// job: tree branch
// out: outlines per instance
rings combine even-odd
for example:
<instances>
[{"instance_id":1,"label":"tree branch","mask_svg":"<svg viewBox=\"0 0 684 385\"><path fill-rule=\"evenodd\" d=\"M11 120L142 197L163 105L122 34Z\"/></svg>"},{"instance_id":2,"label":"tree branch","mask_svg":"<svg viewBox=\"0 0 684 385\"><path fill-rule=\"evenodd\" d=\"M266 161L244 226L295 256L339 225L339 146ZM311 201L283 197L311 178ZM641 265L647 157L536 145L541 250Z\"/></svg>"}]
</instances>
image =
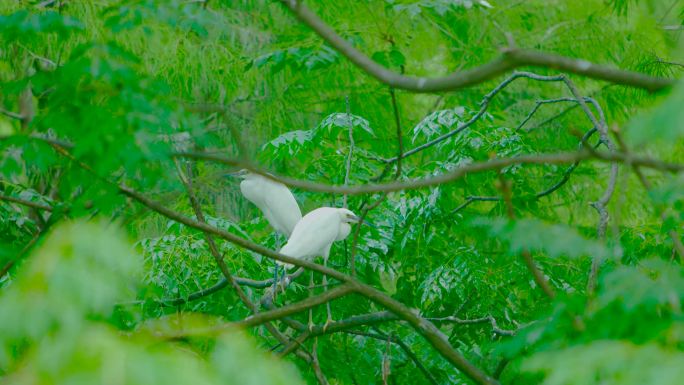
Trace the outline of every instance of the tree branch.
<instances>
[{"instance_id":1,"label":"tree branch","mask_svg":"<svg viewBox=\"0 0 684 385\"><path fill-rule=\"evenodd\" d=\"M469 70L458 72L444 77L434 78L404 76L380 65L358 50L340 36L314 13L298 0L280 0L300 21L308 26L329 44L363 71L385 84L394 88L423 93L451 91L484 82L517 67L528 66L551 68L611 82L645 89L651 93L673 85L675 80L649 76L641 73L626 71L592 63L588 61L569 58L553 54L509 48L502 51L501 56L487 63Z\"/></svg>"},{"instance_id":2,"label":"tree branch","mask_svg":"<svg viewBox=\"0 0 684 385\"><path fill-rule=\"evenodd\" d=\"M172 156L197 159L245 168L249 170L289 186L316 192L356 195L379 192L387 192L416 189L447 183L461 178L469 174L497 169L516 164L563 164L592 159L604 162L616 162L625 163L629 161L631 164L673 173L678 173L684 171L684 164L664 162L656 159L618 152L610 153L605 152L580 150L576 152L565 152L545 154L529 154L506 158L497 158L486 161L472 163L455 169L450 172L432 177L401 182L374 183L362 185L350 186L331 185L275 175L250 163L231 158L203 153L174 153Z\"/></svg>"},{"instance_id":3,"label":"tree branch","mask_svg":"<svg viewBox=\"0 0 684 385\"><path fill-rule=\"evenodd\" d=\"M527 268L532 275L534 280L543 292L551 299L555 298L556 294L553 288L540 269L536 265L531 253L527 249L523 249L521 254ZM499 181L500 179L499 187L502 193L503 199L506 205L508 217L512 220L515 218L514 208L512 202L512 195L509 181L505 180L502 173L499 173Z\"/></svg>"},{"instance_id":4,"label":"tree branch","mask_svg":"<svg viewBox=\"0 0 684 385\"><path fill-rule=\"evenodd\" d=\"M420 361L407 344L403 342L403 340L393 335L387 335L383 333L374 333L352 330L344 331L349 334L362 336L376 339L384 341L388 341L399 346L407 357L410 359L432 385L437 385L438 383L434 377Z\"/></svg>"},{"instance_id":5,"label":"tree branch","mask_svg":"<svg viewBox=\"0 0 684 385\"><path fill-rule=\"evenodd\" d=\"M453 316L438 318L426 318L429 320L434 322L443 323L453 323L462 325L466 325L482 323L490 323L492 328L492 332L496 334L507 336L512 336L516 334L517 330L507 330L499 328L497 324L496 320L492 315L488 315L480 318L472 319L461 319Z\"/></svg>"},{"instance_id":6,"label":"tree branch","mask_svg":"<svg viewBox=\"0 0 684 385\"><path fill-rule=\"evenodd\" d=\"M224 230L193 220L171 210L153 201L125 186L118 186L121 192L160 214L185 225L218 236L246 249L256 252L270 258L319 272L347 283L358 293L383 306L405 320L427 339L432 346L455 367L479 384L498 384L498 382L474 366L449 344L447 339L438 328L415 313L409 308L374 288L356 280L350 276L329 268L315 263L286 256L236 236Z\"/></svg>"},{"instance_id":7,"label":"tree branch","mask_svg":"<svg viewBox=\"0 0 684 385\"><path fill-rule=\"evenodd\" d=\"M240 299L255 316L259 313L258 307L252 302L233 277L217 247L215 242L211 234L207 232L203 232L207 241L211 253L218 265L227 283L231 285ZM194 212L199 222L200 223L207 224L199 203L194 194L192 186L192 180L188 177L184 177L183 173L177 161L176 164L181 181L185 187ZM282 344L288 342L289 339L284 335L274 326L266 321L264 321L266 329ZM308 356L302 351L298 351L298 356L308 362L312 362L314 358Z\"/></svg>"},{"instance_id":8,"label":"tree branch","mask_svg":"<svg viewBox=\"0 0 684 385\"><path fill-rule=\"evenodd\" d=\"M22 114L16 113L5 109L1 107L0 108L0 114L2 114L10 118L16 119L19 120L23 120L24 118Z\"/></svg>"},{"instance_id":9,"label":"tree branch","mask_svg":"<svg viewBox=\"0 0 684 385\"><path fill-rule=\"evenodd\" d=\"M40 210L49 211L51 212L53 209L51 206L31 201L26 200L19 198L8 196L0 194L0 200L2 200L18 204L36 209Z\"/></svg>"}]
</instances>

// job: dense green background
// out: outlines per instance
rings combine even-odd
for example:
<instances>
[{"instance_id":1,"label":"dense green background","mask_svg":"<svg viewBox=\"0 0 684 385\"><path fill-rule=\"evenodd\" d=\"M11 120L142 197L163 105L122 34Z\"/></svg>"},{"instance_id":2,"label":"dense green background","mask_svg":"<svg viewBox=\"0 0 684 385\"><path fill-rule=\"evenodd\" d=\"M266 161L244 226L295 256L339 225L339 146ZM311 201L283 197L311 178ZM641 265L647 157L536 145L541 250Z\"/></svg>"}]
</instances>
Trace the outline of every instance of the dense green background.
<instances>
[{"instance_id":1,"label":"dense green background","mask_svg":"<svg viewBox=\"0 0 684 385\"><path fill-rule=\"evenodd\" d=\"M202 234L147 210L119 193L114 183L124 183L189 216L194 215L170 153L175 150L212 152L226 157L238 156L239 136L251 160L282 175L330 184L343 184L349 147L347 109L351 112L355 145L349 183L364 184L384 170L377 158L396 155L396 130L389 89L347 61L275 1L159 1L73 0L44 8L39 1L0 1L0 108L26 118L0 114L0 193L53 207L51 213L0 200L0 266L14 265L0 280L0 378L3 383L161 383L316 383L311 366L291 355L281 361L268 356L277 343L262 327L198 338L167 340L155 335L160 330L200 327L250 315L230 288L177 307L161 307L157 300L187 296L222 279ZM378 288L427 317L494 318L501 329L515 331L514 337L493 333L490 324L437 323L453 345L478 367L508 383L579 384L678 384L684 376L684 273L668 232L684 230L684 178L644 170L654 187L647 192L627 167L621 167L605 240L597 238L598 214L590 204L601 196L608 182L609 164L585 161L559 190L536 200L533 195L562 179L566 166L513 166L502 169L502 177L511 183L516 221L508 221L504 202L475 202L454 212L470 196L500 196L500 182L496 172L478 173L438 187L393 193L367 216L377 228L361 228L356 263L360 280ZM379 63L400 73L434 77L489 62L512 37L515 45L664 77L680 78L684 69L684 2L664 0L508 1L429 0L417 1L363 1L305 2L335 30ZM516 129L539 100L572 96L562 84L519 79L495 97L483 118L461 134L404 160L400 181L441 174L467 162L532 153L576 150L580 134L593 126L573 103L544 104L521 131ZM684 163L684 87L655 94L571 75L581 92L598 100L611 127L618 127L628 145L649 156ZM390 364L389 383L430 383L398 344L341 332L316 339L321 369L331 383L360 384L383 383L383 362ZM191 170L195 188L209 223L273 249L281 243L256 208L242 198L236 181L223 176L232 169L217 163L180 161L181 168ZM454 128L478 111L482 97L504 79L499 78L466 89L434 95L396 91L405 149L412 148ZM406 323L392 322L361 330L400 338L440 384L469 382ZM269 279L272 261L220 240L219 247L234 274L255 279ZM332 303L336 319L381 310L360 296L349 296ZM537 287L519 254L528 248L559 296L552 301ZM342 196L292 189L304 213L321 206L342 206ZM330 265L347 273L352 241L334 245ZM33 136L38 134L74 143L72 161ZM280 305L306 298L307 274L276 301ZM592 258L604 258L596 294L586 290ZM356 211L379 198L379 194L349 197L349 207ZM325 321L325 309L314 310L316 323ZM256 301L261 289L245 289ZM536 68L535 73L553 76L554 71ZM306 323L306 313L294 317Z\"/></svg>"}]
</instances>

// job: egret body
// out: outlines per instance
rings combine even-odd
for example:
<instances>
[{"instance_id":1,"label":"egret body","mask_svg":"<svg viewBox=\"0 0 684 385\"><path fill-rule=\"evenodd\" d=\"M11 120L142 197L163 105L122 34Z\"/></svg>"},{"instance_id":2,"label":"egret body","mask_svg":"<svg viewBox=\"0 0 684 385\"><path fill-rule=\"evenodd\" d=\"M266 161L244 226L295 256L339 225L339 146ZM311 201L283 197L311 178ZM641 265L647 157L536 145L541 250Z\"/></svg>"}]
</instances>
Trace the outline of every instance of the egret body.
<instances>
[{"instance_id":1,"label":"egret body","mask_svg":"<svg viewBox=\"0 0 684 385\"><path fill-rule=\"evenodd\" d=\"M351 223L358 223L359 219L354 213L347 209L341 208L321 207L310 212L303 217L296 225L288 241L279 253L295 258L304 259L312 259L318 256L322 256L326 264L333 241L343 240L351 233ZM285 263L281 263L288 269L292 267L292 265Z\"/></svg>"},{"instance_id":2,"label":"egret body","mask_svg":"<svg viewBox=\"0 0 684 385\"><path fill-rule=\"evenodd\" d=\"M318 256L322 256L326 267L331 247L334 241L344 240L351 233L351 224L360 222L360 218L348 209L341 208L321 207L306 214L296 225L288 241L279 252L290 257L301 259L312 259ZM327 311L327 318L324 330L332 320L329 301L326 305ZM309 328L313 328L312 312L309 311ZM277 262L287 269L292 268L291 264ZM327 287L327 276L323 274L323 285ZM313 286L313 272L311 272L310 291Z\"/></svg>"},{"instance_id":3,"label":"egret body","mask_svg":"<svg viewBox=\"0 0 684 385\"><path fill-rule=\"evenodd\" d=\"M273 229L287 238L291 235L296 225L302 217L301 211L298 204L290 190L284 185L258 174L253 173L246 170L241 170L237 174L233 174L243 179L240 185L240 190L244 197L258 207ZM274 289L274 296L276 293L276 287L278 280L278 265L276 264L274 268L274 277L273 281Z\"/></svg>"},{"instance_id":4,"label":"egret body","mask_svg":"<svg viewBox=\"0 0 684 385\"><path fill-rule=\"evenodd\" d=\"M258 174L243 170L238 175L244 179L240 184L240 189L244 197L255 205L260 209L271 226L275 231L287 237L289 237L296 225L302 217L301 211L291 191L284 185Z\"/></svg>"}]
</instances>

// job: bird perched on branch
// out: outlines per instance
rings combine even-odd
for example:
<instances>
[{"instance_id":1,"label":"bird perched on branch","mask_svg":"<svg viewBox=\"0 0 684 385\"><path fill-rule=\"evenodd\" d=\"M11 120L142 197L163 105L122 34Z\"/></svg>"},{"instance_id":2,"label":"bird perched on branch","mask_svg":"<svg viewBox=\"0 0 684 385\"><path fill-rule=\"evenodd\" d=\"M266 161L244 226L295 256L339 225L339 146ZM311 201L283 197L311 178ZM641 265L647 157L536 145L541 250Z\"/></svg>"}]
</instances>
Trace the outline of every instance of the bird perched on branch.
<instances>
[{"instance_id":1,"label":"bird perched on branch","mask_svg":"<svg viewBox=\"0 0 684 385\"><path fill-rule=\"evenodd\" d=\"M334 241L344 240L351 233L351 224L358 223L362 220L348 209L341 208L321 207L308 213L298 222L285 246L279 252L290 257L309 260L319 256L323 257L326 267L331 247ZM332 320L329 301L327 305L327 316L326 327ZM291 264L277 262L287 269L292 268ZM323 274L323 285L327 288L327 276ZM310 312L309 327L313 325Z\"/></svg>"},{"instance_id":2,"label":"bird perched on branch","mask_svg":"<svg viewBox=\"0 0 684 385\"><path fill-rule=\"evenodd\" d=\"M288 241L279 253L295 258L302 259L312 259L318 256L322 256L326 264L333 241L345 240L351 231L351 224L360 222L360 218L348 209L341 208L321 207L310 212L303 217L296 225ZM292 264L277 262L287 269L291 268Z\"/></svg>"}]
</instances>

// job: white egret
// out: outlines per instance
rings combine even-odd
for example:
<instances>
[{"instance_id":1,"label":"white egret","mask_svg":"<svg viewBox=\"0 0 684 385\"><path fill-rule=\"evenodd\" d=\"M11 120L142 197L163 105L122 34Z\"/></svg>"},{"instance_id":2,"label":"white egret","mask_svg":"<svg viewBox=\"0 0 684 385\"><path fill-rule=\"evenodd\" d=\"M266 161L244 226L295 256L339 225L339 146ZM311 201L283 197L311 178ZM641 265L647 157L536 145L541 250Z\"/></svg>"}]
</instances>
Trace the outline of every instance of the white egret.
<instances>
[{"instance_id":1,"label":"white egret","mask_svg":"<svg viewBox=\"0 0 684 385\"><path fill-rule=\"evenodd\" d=\"M271 226L275 230L279 233L289 237L296 225L302 217L301 211L291 191L284 185L261 175L250 172L247 170L241 170L236 175L243 179L240 185L240 189L244 197L255 205L260 209Z\"/></svg>"},{"instance_id":2,"label":"white egret","mask_svg":"<svg viewBox=\"0 0 684 385\"><path fill-rule=\"evenodd\" d=\"M287 238L294 231L295 226L302 218L301 210L291 191L285 185L258 174L243 169L234 174L229 174L243 179L240 185L240 189L244 197L259 208L273 229ZM274 268L274 296L278 277L278 265L276 264Z\"/></svg>"},{"instance_id":3,"label":"white egret","mask_svg":"<svg viewBox=\"0 0 684 385\"><path fill-rule=\"evenodd\" d=\"M309 260L319 256L323 257L326 267L331 247L334 241L344 240L351 233L351 223L360 223L360 218L348 209L341 208L321 207L308 213L298 222L285 246L279 252L290 257ZM330 304L328 301L326 327L332 319L330 309ZM277 262L287 269L291 268L292 264ZM327 276L323 274L323 285L327 286ZM310 314L309 326L312 327L311 314Z\"/></svg>"}]
</instances>

